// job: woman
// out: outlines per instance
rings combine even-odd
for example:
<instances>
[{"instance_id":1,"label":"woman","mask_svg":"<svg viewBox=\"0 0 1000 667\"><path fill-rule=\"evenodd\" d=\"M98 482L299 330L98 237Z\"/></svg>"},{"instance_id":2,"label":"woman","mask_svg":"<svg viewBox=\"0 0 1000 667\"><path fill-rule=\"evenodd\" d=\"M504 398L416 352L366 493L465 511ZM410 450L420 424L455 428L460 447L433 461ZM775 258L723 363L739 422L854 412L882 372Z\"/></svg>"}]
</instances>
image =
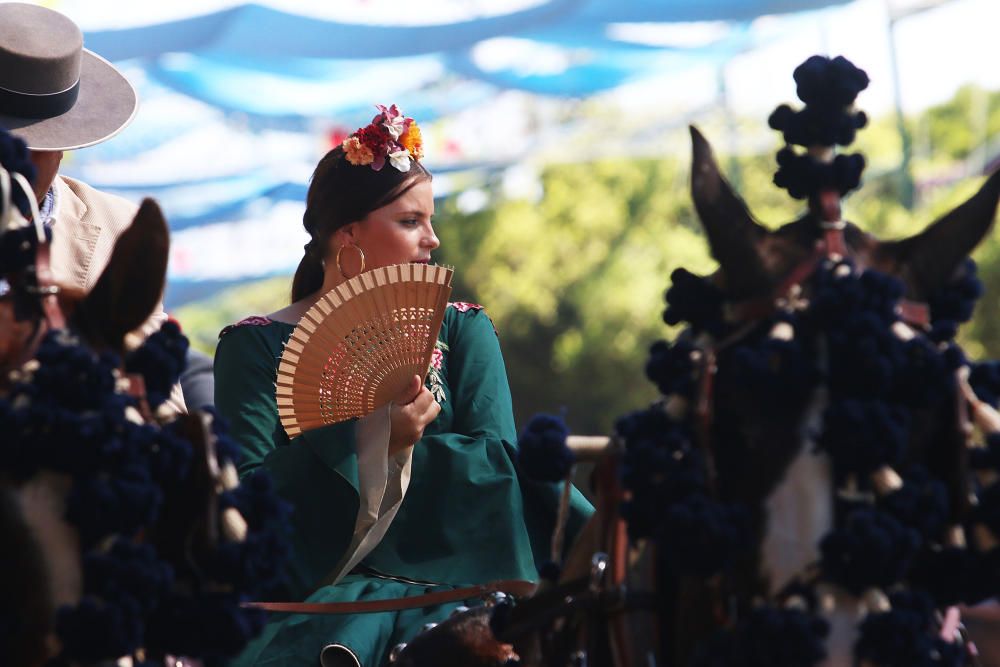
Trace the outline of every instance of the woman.
<instances>
[{"instance_id":1,"label":"woman","mask_svg":"<svg viewBox=\"0 0 1000 667\"><path fill-rule=\"evenodd\" d=\"M304 225L311 238L293 281L291 306L263 318L251 318L223 332L215 358L216 403L244 450L241 475L269 469L281 494L294 505L292 524L293 565L288 574L287 599L329 602L398 598L499 579L537 579L537 565L546 559L558 495L556 487L520 479L515 468L516 435L506 374L494 327L480 305L449 304L426 387L415 376L411 385L394 403L368 417L307 432L290 443L279 422L274 394L277 362L296 323L321 295L363 270L405 262L428 262L439 243L432 226L434 207L430 175L422 165L419 128L395 108L380 107L381 113L319 161L308 194ZM260 639L240 658L240 664L382 666L394 644L410 639L427 623L445 619L455 604L432 608L350 616L275 616ZM569 530L577 530L593 509L574 489Z\"/></svg>"}]
</instances>

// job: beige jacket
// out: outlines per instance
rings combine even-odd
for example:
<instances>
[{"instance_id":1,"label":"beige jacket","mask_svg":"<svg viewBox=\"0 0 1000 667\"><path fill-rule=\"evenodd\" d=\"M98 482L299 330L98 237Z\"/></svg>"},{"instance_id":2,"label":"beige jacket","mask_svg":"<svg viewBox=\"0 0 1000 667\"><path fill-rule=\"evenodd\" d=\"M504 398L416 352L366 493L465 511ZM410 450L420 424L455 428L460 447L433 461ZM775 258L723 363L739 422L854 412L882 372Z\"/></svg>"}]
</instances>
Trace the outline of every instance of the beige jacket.
<instances>
[{"instance_id":1,"label":"beige jacket","mask_svg":"<svg viewBox=\"0 0 1000 667\"><path fill-rule=\"evenodd\" d=\"M117 239L130 225L138 209L136 205L120 197L101 192L79 181L58 174L54 181L56 204L52 217L53 239L51 254L52 269L57 282L66 286L79 288L87 292L93 288L110 259ZM161 308L153 316L160 325L166 317Z\"/></svg>"},{"instance_id":2,"label":"beige jacket","mask_svg":"<svg viewBox=\"0 0 1000 667\"><path fill-rule=\"evenodd\" d=\"M122 198L99 191L80 181L58 174L54 181L56 203L52 215L53 241L51 251L51 267L57 283L89 292L93 288L110 259L117 239L130 226L138 209L135 204ZM167 318L161 304L137 332L143 338L158 330ZM179 385L175 385L169 403L175 413L186 412Z\"/></svg>"}]
</instances>

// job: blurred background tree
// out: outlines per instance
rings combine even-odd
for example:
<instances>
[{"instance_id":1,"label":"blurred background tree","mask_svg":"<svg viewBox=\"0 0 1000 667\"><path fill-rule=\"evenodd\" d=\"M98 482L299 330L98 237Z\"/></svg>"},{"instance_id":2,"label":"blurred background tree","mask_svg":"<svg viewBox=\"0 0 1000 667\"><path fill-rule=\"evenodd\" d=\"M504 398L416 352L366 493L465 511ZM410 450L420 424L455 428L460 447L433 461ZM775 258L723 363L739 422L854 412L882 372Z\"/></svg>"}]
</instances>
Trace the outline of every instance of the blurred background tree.
<instances>
[{"instance_id":1,"label":"blurred background tree","mask_svg":"<svg viewBox=\"0 0 1000 667\"><path fill-rule=\"evenodd\" d=\"M662 322L663 296L673 270L681 266L701 275L715 270L689 196L688 156L676 154L657 159L608 159L581 163L549 164L539 170L538 183L529 196L510 196L501 176L479 193L473 207L460 195L437 202L436 229L443 243L435 261L457 268L453 299L483 303L497 326L505 356L519 425L536 412L562 412L575 432L608 432L617 416L655 398L654 387L641 379L647 351L652 341L677 335ZM866 154L865 186L845 202L845 216L878 236L895 237L913 234L978 188L984 171L1000 152L1000 94L966 86L949 101L906 121L915 143L913 168L918 198L912 212L899 203L900 138L892 118L875 119L851 147ZM724 123L707 121L704 132L714 144L724 170L737 175L741 194L764 223L775 227L796 217L802 206L772 184L777 136L745 154L724 155ZM175 313L196 346L211 354L220 328L247 315L268 313L287 303L290 279L281 277L238 287L207 301L187 305ZM1000 242L995 231L975 253L986 290L973 319L961 335L968 354L974 358L1000 358ZM663 145L680 146L688 141L679 128ZM760 130L762 120L738 122Z\"/></svg>"}]
</instances>

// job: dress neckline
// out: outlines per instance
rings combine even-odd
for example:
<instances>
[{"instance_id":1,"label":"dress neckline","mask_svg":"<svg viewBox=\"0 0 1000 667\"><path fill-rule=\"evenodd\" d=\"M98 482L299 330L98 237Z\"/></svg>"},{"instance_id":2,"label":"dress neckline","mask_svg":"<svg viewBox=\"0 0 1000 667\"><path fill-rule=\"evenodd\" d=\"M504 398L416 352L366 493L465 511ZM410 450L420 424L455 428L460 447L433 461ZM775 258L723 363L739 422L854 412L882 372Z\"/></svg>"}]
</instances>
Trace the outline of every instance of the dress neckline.
<instances>
[{"instance_id":1,"label":"dress neckline","mask_svg":"<svg viewBox=\"0 0 1000 667\"><path fill-rule=\"evenodd\" d=\"M245 318L231 325L224 327L219 334L220 339L228 333L239 327L248 326L254 326L265 327L273 324L277 324L294 329L298 325L278 320L274 320L266 316L254 315Z\"/></svg>"}]
</instances>

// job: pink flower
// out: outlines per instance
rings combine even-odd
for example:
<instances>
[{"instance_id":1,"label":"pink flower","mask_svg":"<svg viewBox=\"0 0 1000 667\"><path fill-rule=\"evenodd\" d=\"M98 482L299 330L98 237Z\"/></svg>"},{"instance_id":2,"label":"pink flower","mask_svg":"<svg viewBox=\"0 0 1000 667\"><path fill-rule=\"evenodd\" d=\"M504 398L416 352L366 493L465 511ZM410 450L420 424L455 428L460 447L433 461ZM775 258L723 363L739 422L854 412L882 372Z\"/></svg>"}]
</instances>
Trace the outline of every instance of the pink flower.
<instances>
[{"instance_id":1,"label":"pink flower","mask_svg":"<svg viewBox=\"0 0 1000 667\"><path fill-rule=\"evenodd\" d=\"M393 140L397 140L406 128L406 120L399 111L397 105L394 104L387 108L383 105L375 105L382 113L383 122L384 126L391 136Z\"/></svg>"},{"instance_id":2,"label":"pink flower","mask_svg":"<svg viewBox=\"0 0 1000 667\"><path fill-rule=\"evenodd\" d=\"M443 356L444 356L442 350L436 347L433 351L431 361L431 368L436 370L440 370L442 366Z\"/></svg>"}]
</instances>

